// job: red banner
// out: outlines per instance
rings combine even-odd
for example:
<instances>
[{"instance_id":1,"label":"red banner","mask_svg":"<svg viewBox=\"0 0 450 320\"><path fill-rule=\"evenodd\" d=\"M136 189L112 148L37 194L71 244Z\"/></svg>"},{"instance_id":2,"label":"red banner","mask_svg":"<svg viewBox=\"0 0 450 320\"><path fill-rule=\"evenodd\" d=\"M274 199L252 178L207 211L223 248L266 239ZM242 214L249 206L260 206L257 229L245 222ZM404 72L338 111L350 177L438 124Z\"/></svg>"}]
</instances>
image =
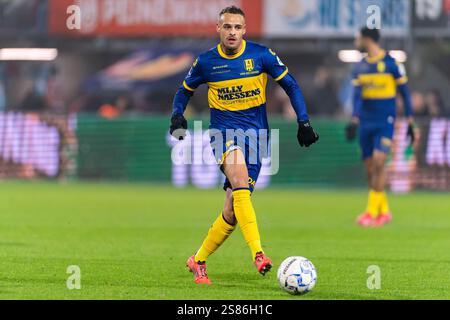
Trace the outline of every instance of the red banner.
<instances>
[{"instance_id":1,"label":"red banner","mask_svg":"<svg viewBox=\"0 0 450 320\"><path fill-rule=\"evenodd\" d=\"M197 36L214 35L219 12L225 7L232 5L240 6L245 12L247 17L247 34L254 36L261 35L262 13L262 0L131 0L49 0L49 30L52 35L73 36L127 36L131 37L142 36L177 36L182 35Z\"/></svg>"},{"instance_id":2,"label":"red banner","mask_svg":"<svg viewBox=\"0 0 450 320\"><path fill-rule=\"evenodd\" d=\"M444 9L447 14L450 14L450 0L445 0L445 5L444 3L445 8L446 9Z\"/></svg>"}]
</instances>

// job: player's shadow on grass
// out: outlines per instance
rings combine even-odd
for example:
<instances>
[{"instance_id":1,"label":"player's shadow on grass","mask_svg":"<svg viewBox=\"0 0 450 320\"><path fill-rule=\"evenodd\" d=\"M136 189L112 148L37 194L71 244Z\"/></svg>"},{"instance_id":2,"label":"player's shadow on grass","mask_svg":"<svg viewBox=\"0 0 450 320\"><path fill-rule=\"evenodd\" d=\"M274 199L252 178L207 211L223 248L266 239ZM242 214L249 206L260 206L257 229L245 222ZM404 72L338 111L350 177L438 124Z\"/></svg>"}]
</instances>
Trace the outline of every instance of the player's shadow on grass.
<instances>
[{"instance_id":1,"label":"player's shadow on grass","mask_svg":"<svg viewBox=\"0 0 450 320\"><path fill-rule=\"evenodd\" d=\"M14 247L12 246L22 247L29 246L25 243L13 242L0 242L0 246L9 246Z\"/></svg>"},{"instance_id":2,"label":"player's shadow on grass","mask_svg":"<svg viewBox=\"0 0 450 320\"><path fill-rule=\"evenodd\" d=\"M262 280L265 278L264 277L257 273L253 274L248 273L240 274L242 273L224 272L219 272L215 271L214 274L214 278L220 279L226 281L240 281L238 282L245 281L257 281ZM270 276L268 275L265 277L267 278Z\"/></svg>"}]
</instances>

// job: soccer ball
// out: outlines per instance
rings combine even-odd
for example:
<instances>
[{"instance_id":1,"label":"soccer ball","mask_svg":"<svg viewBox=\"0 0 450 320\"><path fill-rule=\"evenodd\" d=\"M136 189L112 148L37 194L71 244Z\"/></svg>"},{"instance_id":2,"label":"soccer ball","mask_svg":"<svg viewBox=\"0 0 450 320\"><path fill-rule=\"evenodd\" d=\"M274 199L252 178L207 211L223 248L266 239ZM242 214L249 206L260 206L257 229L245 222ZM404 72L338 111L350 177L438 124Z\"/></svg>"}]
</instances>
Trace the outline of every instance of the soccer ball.
<instances>
[{"instance_id":1,"label":"soccer ball","mask_svg":"<svg viewBox=\"0 0 450 320\"><path fill-rule=\"evenodd\" d=\"M293 295L300 295L305 294L311 291L314 287L316 283L317 279L317 273L315 268L313 264L307 259L303 257L297 256L292 256L294 257L289 257L283 261L278 269L277 276L279 284L283 290Z\"/></svg>"}]
</instances>

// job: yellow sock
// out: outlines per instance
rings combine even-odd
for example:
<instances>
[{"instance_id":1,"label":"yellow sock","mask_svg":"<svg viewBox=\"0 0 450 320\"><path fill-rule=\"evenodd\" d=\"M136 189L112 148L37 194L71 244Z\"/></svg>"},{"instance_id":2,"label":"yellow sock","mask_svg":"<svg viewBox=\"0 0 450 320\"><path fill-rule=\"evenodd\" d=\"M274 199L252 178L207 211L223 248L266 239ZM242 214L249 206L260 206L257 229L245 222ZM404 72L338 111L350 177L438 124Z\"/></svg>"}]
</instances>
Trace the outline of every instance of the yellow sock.
<instances>
[{"instance_id":1,"label":"yellow sock","mask_svg":"<svg viewBox=\"0 0 450 320\"><path fill-rule=\"evenodd\" d=\"M374 190L370 190L368 199L368 203L366 211L371 214L371 216L375 218L378 216L381 203L382 199L382 192L378 192Z\"/></svg>"},{"instance_id":2,"label":"yellow sock","mask_svg":"<svg viewBox=\"0 0 450 320\"><path fill-rule=\"evenodd\" d=\"M237 220L239 224L245 240L250 248L252 256L252 259L255 259L256 253L263 252L261 244L259 232L256 219L256 215L251 201L250 194L251 196L250 190L246 189L240 189L233 192L233 203L235 215Z\"/></svg>"},{"instance_id":3,"label":"yellow sock","mask_svg":"<svg viewBox=\"0 0 450 320\"><path fill-rule=\"evenodd\" d=\"M202 245L195 255L195 261L206 261L208 257L216 251L225 241L229 236L234 231L235 227L227 223L224 218L222 212L213 224L209 231L207 236L204 240Z\"/></svg>"},{"instance_id":4,"label":"yellow sock","mask_svg":"<svg viewBox=\"0 0 450 320\"><path fill-rule=\"evenodd\" d=\"M385 215L389 213L390 211L388 200L387 196L385 192L382 192L380 208L380 213Z\"/></svg>"}]
</instances>

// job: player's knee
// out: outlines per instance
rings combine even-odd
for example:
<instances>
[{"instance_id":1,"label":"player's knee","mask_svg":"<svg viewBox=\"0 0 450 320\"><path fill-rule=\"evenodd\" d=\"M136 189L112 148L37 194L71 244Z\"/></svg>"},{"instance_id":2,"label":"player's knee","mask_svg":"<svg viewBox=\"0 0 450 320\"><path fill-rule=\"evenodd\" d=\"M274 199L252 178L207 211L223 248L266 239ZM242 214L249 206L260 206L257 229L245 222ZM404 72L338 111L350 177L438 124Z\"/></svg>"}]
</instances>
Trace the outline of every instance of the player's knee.
<instances>
[{"instance_id":1,"label":"player's knee","mask_svg":"<svg viewBox=\"0 0 450 320\"><path fill-rule=\"evenodd\" d=\"M372 165L373 169L378 171L379 170L383 168L384 168L385 162L384 158L380 157L374 157Z\"/></svg>"},{"instance_id":2,"label":"player's knee","mask_svg":"<svg viewBox=\"0 0 450 320\"><path fill-rule=\"evenodd\" d=\"M230 181L233 188L234 189L243 188L247 188L249 187L248 182L248 177L237 177L233 179Z\"/></svg>"},{"instance_id":3,"label":"player's knee","mask_svg":"<svg viewBox=\"0 0 450 320\"><path fill-rule=\"evenodd\" d=\"M372 168L372 173L376 175L382 173L384 169L384 162L382 161L374 161Z\"/></svg>"},{"instance_id":4,"label":"player's knee","mask_svg":"<svg viewBox=\"0 0 450 320\"><path fill-rule=\"evenodd\" d=\"M224 171L233 189L240 188L248 188L248 172L243 155L241 150L236 150L228 155L227 159L234 159L235 162L230 163L228 160L224 164Z\"/></svg>"},{"instance_id":5,"label":"player's knee","mask_svg":"<svg viewBox=\"0 0 450 320\"><path fill-rule=\"evenodd\" d=\"M247 172L245 167L245 170L238 170L230 172L227 176L228 179L233 189L242 188L248 188L249 186L249 181Z\"/></svg>"},{"instance_id":6,"label":"player's knee","mask_svg":"<svg viewBox=\"0 0 450 320\"><path fill-rule=\"evenodd\" d=\"M373 166L373 162L371 158L367 159L366 158L365 163L366 171L370 173L371 171L372 173Z\"/></svg>"}]
</instances>

